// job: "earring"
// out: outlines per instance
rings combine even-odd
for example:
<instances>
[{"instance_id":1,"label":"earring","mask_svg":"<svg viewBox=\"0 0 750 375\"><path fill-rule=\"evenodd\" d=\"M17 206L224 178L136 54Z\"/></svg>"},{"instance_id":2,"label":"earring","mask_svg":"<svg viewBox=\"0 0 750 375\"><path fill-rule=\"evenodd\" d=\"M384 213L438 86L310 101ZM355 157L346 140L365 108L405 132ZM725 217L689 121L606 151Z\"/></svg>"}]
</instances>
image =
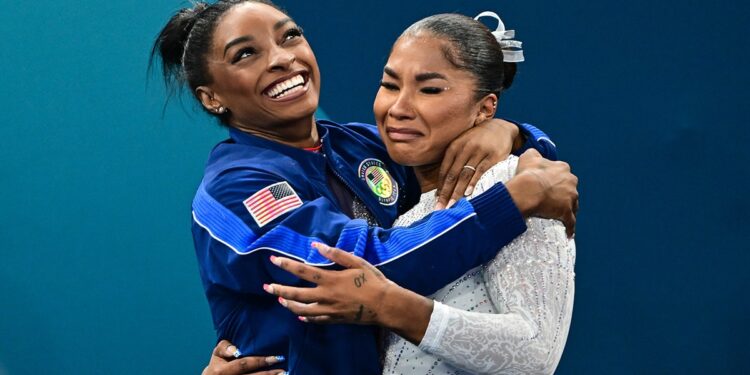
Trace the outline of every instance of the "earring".
<instances>
[{"instance_id":1,"label":"earring","mask_svg":"<svg viewBox=\"0 0 750 375\"><path fill-rule=\"evenodd\" d=\"M214 110L216 114L222 114L226 113L227 109L223 106L221 106Z\"/></svg>"}]
</instances>

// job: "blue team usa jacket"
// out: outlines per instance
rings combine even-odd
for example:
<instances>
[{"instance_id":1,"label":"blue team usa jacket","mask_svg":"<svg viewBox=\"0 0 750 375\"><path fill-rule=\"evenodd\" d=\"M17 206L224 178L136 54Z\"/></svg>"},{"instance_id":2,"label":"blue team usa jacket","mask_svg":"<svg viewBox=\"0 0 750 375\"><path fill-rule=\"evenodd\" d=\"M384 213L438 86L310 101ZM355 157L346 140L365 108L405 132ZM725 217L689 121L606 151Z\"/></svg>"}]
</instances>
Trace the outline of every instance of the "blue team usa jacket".
<instances>
[{"instance_id":1,"label":"blue team usa jacket","mask_svg":"<svg viewBox=\"0 0 750 375\"><path fill-rule=\"evenodd\" d=\"M389 158L375 126L356 123L342 125L320 120L317 125L323 148L317 153L291 147L233 130L229 139L218 144L212 151L192 205L194 242L202 280L209 303L218 338L231 340L244 355L284 355L289 359L278 366L294 375L321 374L381 374L375 327L351 325L315 325L301 322L261 288L264 283L278 283L295 286L310 286L270 263L269 255L284 256L322 267L335 268L310 245L314 240L349 251L375 264L391 281L424 295L435 292L467 271L492 259L498 250L526 229L525 223L504 186L499 184L470 202L462 199L451 208L436 212L409 227L390 228L397 216L413 206L421 193L412 170L398 165ZM366 221L345 216L327 181L327 168L366 205L381 227L369 227ZM525 148L534 147L549 158L556 158L555 147L543 133L528 124L520 127L527 137Z\"/></svg>"}]
</instances>

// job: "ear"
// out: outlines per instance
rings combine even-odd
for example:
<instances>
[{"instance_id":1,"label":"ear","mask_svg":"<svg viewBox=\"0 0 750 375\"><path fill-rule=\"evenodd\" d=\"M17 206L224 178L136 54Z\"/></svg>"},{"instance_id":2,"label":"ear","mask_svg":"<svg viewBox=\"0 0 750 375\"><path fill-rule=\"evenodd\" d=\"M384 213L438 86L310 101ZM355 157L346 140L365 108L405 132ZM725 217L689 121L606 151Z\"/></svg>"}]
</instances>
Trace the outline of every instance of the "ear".
<instances>
[{"instance_id":1,"label":"ear","mask_svg":"<svg viewBox=\"0 0 750 375\"><path fill-rule=\"evenodd\" d=\"M497 108L498 99L497 95L493 93L487 95L479 101L478 106L478 110L477 115L475 119L475 126L489 119L492 119L495 115Z\"/></svg>"},{"instance_id":2,"label":"ear","mask_svg":"<svg viewBox=\"0 0 750 375\"><path fill-rule=\"evenodd\" d=\"M196 93L201 103L207 111L217 114L221 114L226 110L219 99L216 98L215 92L206 86L200 86L196 88Z\"/></svg>"}]
</instances>

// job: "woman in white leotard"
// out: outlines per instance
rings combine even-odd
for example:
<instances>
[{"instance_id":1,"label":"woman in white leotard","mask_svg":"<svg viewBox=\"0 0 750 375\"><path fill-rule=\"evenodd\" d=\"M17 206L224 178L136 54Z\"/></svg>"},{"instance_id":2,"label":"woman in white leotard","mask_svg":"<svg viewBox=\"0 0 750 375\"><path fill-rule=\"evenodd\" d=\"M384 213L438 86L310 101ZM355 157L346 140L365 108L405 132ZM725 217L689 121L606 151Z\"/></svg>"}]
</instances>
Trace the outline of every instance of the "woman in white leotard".
<instances>
[{"instance_id":1,"label":"woman in white leotard","mask_svg":"<svg viewBox=\"0 0 750 375\"><path fill-rule=\"evenodd\" d=\"M269 285L266 290L281 297L280 302L305 321L312 323L342 323L377 324L396 332L388 336L384 366L385 374L457 374L552 373L559 362L568 333L573 306L575 246L566 236L561 222L543 219L528 219L526 232L504 248L492 261L466 274L428 298L416 295L386 280L380 272L359 258L319 244L320 252L348 269L340 271L321 271L284 258L273 259L274 263L302 278L316 281L317 287L308 289ZM391 52L374 106L379 129L392 158L401 164L414 166L423 192L420 203L398 219L395 225L408 225L428 215L434 208L438 168L450 140L466 129L494 115L499 94L512 83L516 62L521 61L520 43L510 40L513 33L498 29L494 35L480 23L464 16L450 14L429 17L414 24L402 34ZM468 199L498 182L506 182L515 175L518 158L512 157L488 169ZM413 272L430 272L424 268ZM478 168L470 163L465 168Z\"/></svg>"}]
</instances>

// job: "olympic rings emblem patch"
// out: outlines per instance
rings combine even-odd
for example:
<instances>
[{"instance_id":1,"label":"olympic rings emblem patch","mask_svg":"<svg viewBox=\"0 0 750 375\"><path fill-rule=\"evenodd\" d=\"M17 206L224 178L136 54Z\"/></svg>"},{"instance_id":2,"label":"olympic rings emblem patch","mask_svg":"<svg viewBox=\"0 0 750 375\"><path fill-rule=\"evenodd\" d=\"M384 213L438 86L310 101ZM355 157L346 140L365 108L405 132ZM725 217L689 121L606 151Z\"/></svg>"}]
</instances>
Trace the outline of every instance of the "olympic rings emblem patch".
<instances>
[{"instance_id":1,"label":"olympic rings emblem patch","mask_svg":"<svg viewBox=\"0 0 750 375\"><path fill-rule=\"evenodd\" d=\"M398 200L398 185L396 184L382 161L370 158L362 161L359 167L358 172L359 178L365 181L370 190L377 196L380 203L387 206L393 205Z\"/></svg>"}]
</instances>

